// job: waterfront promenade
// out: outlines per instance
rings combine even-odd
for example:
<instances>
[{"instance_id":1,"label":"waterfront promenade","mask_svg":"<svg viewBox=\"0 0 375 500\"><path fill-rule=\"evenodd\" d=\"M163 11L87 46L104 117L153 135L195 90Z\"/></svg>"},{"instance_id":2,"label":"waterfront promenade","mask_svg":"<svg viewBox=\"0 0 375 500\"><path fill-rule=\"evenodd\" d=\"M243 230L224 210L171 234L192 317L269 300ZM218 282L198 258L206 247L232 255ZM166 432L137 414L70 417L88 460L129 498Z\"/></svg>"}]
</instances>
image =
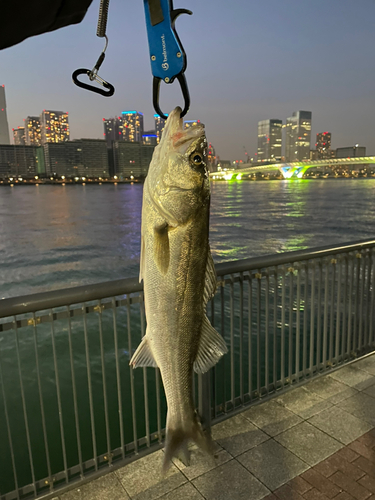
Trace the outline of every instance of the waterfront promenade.
<instances>
[{"instance_id":1,"label":"waterfront promenade","mask_svg":"<svg viewBox=\"0 0 375 500\"><path fill-rule=\"evenodd\" d=\"M110 473L53 498L57 500L154 500L158 499L167 500L328 500L375 500L375 353L339 369L246 410L212 427L216 450L216 460L207 459L200 451L192 450L191 467L186 467L176 459L163 481L160 476L163 450L159 450Z\"/></svg>"}]
</instances>

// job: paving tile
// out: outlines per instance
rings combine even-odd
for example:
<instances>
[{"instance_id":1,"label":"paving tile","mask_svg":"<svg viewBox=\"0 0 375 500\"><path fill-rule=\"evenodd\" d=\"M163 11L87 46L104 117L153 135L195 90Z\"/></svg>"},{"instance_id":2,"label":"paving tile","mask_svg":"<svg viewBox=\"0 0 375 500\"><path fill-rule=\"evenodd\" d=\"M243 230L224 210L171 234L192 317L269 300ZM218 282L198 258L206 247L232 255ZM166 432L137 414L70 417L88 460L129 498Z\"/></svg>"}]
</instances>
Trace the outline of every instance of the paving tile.
<instances>
[{"instance_id":1,"label":"paving tile","mask_svg":"<svg viewBox=\"0 0 375 500\"><path fill-rule=\"evenodd\" d=\"M205 453L195 447L195 448L190 450L190 464L187 468L180 460L174 459L173 462L183 473L189 480L195 479L197 477L232 459L232 456L226 451L221 449L221 450L215 453L215 458L209 456Z\"/></svg>"},{"instance_id":2,"label":"paving tile","mask_svg":"<svg viewBox=\"0 0 375 500\"><path fill-rule=\"evenodd\" d=\"M372 375L375 375L375 355L373 354L361 360L359 360L353 364L356 367L367 372Z\"/></svg>"},{"instance_id":3,"label":"paving tile","mask_svg":"<svg viewBox=\"0 0 375 500\"><path fill-rule=\"evenodd\" d=\"M355 500L354 497L353 497L346 492L342 491L338 496L336 496L334 500ZM370 496L369 498L371 498Z\"/></svg>"},{"instance_id":4,"label":"paving tile","mask_svg":"<svg viewBox=\"0 0 375 500\"><path fill-rule=\"evenodd\" d=\"M357 440L352 443L350 443L349 448L351 449L360 455L364 457L369 461L375 464L375 451L374 449L370 449L358 441Z\"/></svg>"},{"instance_id":5,"label":"paving tile","mask_svg":"<svg viewBox=\"0 0 375 500\"><path fill-rule=\"evenodd\" d=\"M274 493L279 500L303 500L304 497L303 497L296 491L291 488L287 485L283 485L274 492Z\"/></svg>"},{"instance_id":6,"label":"paving tile","mask_svg":"<svg viewBox=\"0 0 375 500\"><path fill-rule=\"evenodd\" d=\"M274 438L276 440L300 458L310 465L313 466L320 462L340 449L343 445L307 422L303 422L279 435Z\"/></svg>"},{"instance_id":7,"label":"paving tile","mask_svg":"<svg viewBox=\"0 0 375 500\"><path fill-rule=\"evenodd\" d=\"M356 367L356 364L352 364L347 366L346 366L339 369L330 374L330 376L339 381L345 384L358 390L363 390L372 385L375 384L375 377L368 373Z\"/></svg>"},{"instance_id":8,"label":"paving tile","mask_svg":"<svg viewBox=\"0 0 375 500\"><path fill-rule=\"evenodd\" d=\"M375 398L375 384L373 385L372 385L364 390L362 392L374 398Z\"/></svg>"},{"instance_id":9,"label":"paving tile","mask_svg":"<svg viewBox=\"0 0 375 500\"><path fill-rule=\"evenodd\" d=\"M358 482L360 484L370 491L374 494L375 494L375 478L372 477L366 474L365 476L361 478Z\"/></svg>"},{"instance_id":10,"label":"paving tile","mask_svg":"<svg viewBox=\"0 0 375 500\"><path fill-rule=\"evenodd\" d=\"M204 497L207 500L261 500L271 492L249 472L245 469L235 460L230 461L212 470L192 481L193 484Z\"/></svg>"},{"instance_id":11,"label":"paving tile","mask_svg":"<svg viewBox=\"0 0 375 500\"><path fill-rule=\"evenodd\" d=\"M187 480L173 463L164 478L162 478L161 471L163 456L163 451L161 450L135 461L128 465L120 469L115 472L118 478L125 489L132 499L139 500L152 500L156 499L187 482Z\"/></svg>"},{"instance_id":12,"label":"paving tile","mask_svg":"<svg viewBox=\"0 0 375 500\"><path fill-rule=\"evenodd\" d=\"M312 488L312 485L310 484L300 476L298 476L293 479L287 483L287 485L297 492L302 495Z\"/></svg>"},{"instance_id":13,"label":"paving tile","mask_svg":"<svg viewBox=\"0 0 375 500\"><path fill-rule=\"evenodd\" d=\"M313 489L308 491L304 496L304 499L307 500L329 500L329 498L318 490L314 488Z\"/></svg>"},{"instance_id":14,"label":"paving tile","mask_svg":"<svg viewBox=\"0 0 375 500\"><path fill-rule=\"evenodd\" d=\"M272 493L263 498L263 500L278 500L276 496Z\"/></svg>"},{"instance_id":15,"label":"paving tile","mask_svg":"<svg viewBox=\"0 0 375 500\"><path fill-rule=\"evenodd\" d=\"M271 439L241 455L236 459L241 463L256 477L272 491L304 472L309 466L285 448L275 441Z\"/></svg>"},{"instance_id":16,"label":"paving tile","mask_svg":"<svg viewBox=\"0 0 375 500\"><path fill-rule=\"evenodd\" d=\"M357 500L367 500L371 496L371 492L358 483L349 478L340 471L337 471L332 477L331 475L331 480L337 485L350 494Z\"/></svg>"},{"instance_id":17,"label":"paving tile","mask_svg":"<svg viewBox=\"0 0 375 500\"><path fill-rule=\"evenodd\" d=\"M106 498L113 500L125 500L130 498L113 472L105 476L85 484L60 496L60 500L102 500Z\"/></svg>"},{"instance_id":18,"label":"paving tile","mask_svg":"<svg viewBox=\"0 0 375 500\"><path fill-rule=\"evenodd\" d=\"M359 455L348 447L345 447L338 451L335 455L336 455L348 461L348 462L352 462L358 458L360 456Z\"/></svg>"},{"instance_id":19,"label":"paving tile","mask_svg":"<svg viewBox=\"0 0 375 500\"><path fill-rule=\"evenodd\" d=\"M363 456L359 456L352 464L358 467L369 475L375 478L375 463L371 462L364 457Z\"/></svg>"},{"instance_id":20,"label":"paving tile","mask_svg":"<svg viewBox=\"0 0 375 500\"><path fill-rule=\"evenodd\" d=\"M313 380L308 382L304 387L309 391L315 394L323 399L329 399L336 396L341 393L344 393L349 390L350 392L355 393L356 391L348 387L348 385L338 381L329 375Z\"/></svg>"},{"instance_id":21,"label":"paving tile","mask_svg":"<svg viewBox=\"0 0 375 500\"><path fill-rule=\"evenodd\" d=\"M300 416L301 418L305 419L309 418L319 412L332 406L328 401L324 400L315 394L309 391L303 386L287 392L278 397L275 401L279 404Z\"/></svg>"},{"instance_id":22,"label":"paving tile","mask_svg":"<svg viewBox=\"0 0 375 500\"><path fill-rule=\"evenodd\" d=\"M161 500L204 500L204 498L191 483L187 483L168 493L158 498Z\"/></svg>"},{"instance_id":23,"label":"paving tile","mask_svg":"<svg viewBox=\"0 0 375 500\"><path fill-rule=\"evenodd\" d=\"M357 441L366 446L369 448L374 448L375 446L375 435L370 432L367 432L367 433L358 438Z\"/></svg>"},{"instance_id":24,"label":"paving tile","mask_svg":"<svg viewBox=\"0 0 375 500\"><path fill-rule=\"evenodd\" d=\"M269 439L269 436L263 432L257 427L253 425L250 421L240 414L226 420L214 426L212 430L212 437L225 449L233 456L236 456Z\"/></svg>"},{"instance_id":25,"label":"paving tile","mask_svg":"<svg viewBox=\"0 0 375 500\"><path fill-rule=\"evenodd\" d=\"M329 498L333 498L340 493L341 489L323 476L313 469L310 469L303 473L301 477L309 483L313 487L325 495Z\"/></svg>"},{"instance_id":26,"label":"paving tile","mask_svg":"<svg viewBox=\"0 0 375 500\"><path fill-rule=\"evenodd\" d=\"M363 477L364 473L360 468L353 464L349 462L336 453L327 459L326 461L334 471L334 472L339 471L343 472L347 477L352 479L356 481L362 477ZM315 469L319 471L319 464Z\"/></svg>"},{"instance_id":27,"label":"paving tile","mask_svg":"<svg viewBox=\"0 0 375 500\"><path fill-rule=\"evenodd\" d=\"M275 400L253 407L242 413L242 415L264 431L264 432L273 437L299 423L303 420L294 413L279 404Z\"/></svg>"},{"instance_id":28,"label":"paving tile","mask_svg":"<svg viewBox=\"0 0 375 500\"><path fill-rule=\"evenodd\" d=\"M372 428L371 424L354 416L351 414L337 407L333 407L323 411L309 419L309 423L313 425L339 441L346 445L361 436Z\"/></svg>"},{"instance_id":29,"label":"paving tile","mask_svg":"<svg viewBox=\"0 0 375 500\"><path fill-rule=\"evenodd\" d=\"M363 393L359 393L339 403L338 406L339 407L357 417L366 421L375 426L375 399L368 395Z\"/></svg>"}]
</instances>

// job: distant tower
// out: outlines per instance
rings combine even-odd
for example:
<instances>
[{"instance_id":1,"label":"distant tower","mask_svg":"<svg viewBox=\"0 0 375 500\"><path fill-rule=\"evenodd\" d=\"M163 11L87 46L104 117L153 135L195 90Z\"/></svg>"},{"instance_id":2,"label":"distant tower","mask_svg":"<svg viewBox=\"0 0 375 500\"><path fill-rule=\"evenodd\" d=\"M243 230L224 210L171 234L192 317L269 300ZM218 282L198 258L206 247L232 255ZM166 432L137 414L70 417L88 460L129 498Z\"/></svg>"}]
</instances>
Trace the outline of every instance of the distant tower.
<instances>
[{"instance_id":1,"label":"distant tower","mask_svg":"<svg viewBox=\"0 0 375 500\"><path fill-rule=\"evenodd\" d=\"M317 159L320 159L329 158L332 156L331 151L331 133L327 132L322 132L324 133L317 133L316 138L316 145L315 143L317 154Z\"/></svg>"},{"instance_id":2,"label":"distant tower","mask_svg":"<svg viewBox=\"0 0 375 500\"><path fill-rule=\"evenodd\" d=\"M108 119L103 118L104 132L104 138L106 141L108 148L112 147L112 142L116 140L121 140L123 139L121 131L122 129L122 125L120 130L121 121L121 117L110 118Z\"/></svg>"},{"instance_id":3,"label":"distant tower","mask_svg":"<svg viewBox=\"0 0 375 500\"><path fill-rule=\"evenodd\" d=\"M309 111L299 111L293 113L292 117L287 118L286 129L286 142L285 155L286 161L292 162L305 159L309 159L310 155L311 131L311 127L312 113Z\"/></svg>"},{"instance_id":4,"label":"distant tower","mask_svg":"<svg viewBox=\"0 0 375 500\"><path fill-rule=\"evenodd\" d=\"M211 143L209 143L207 150L207 154L208 168L209 172L216 172L217 170L217 158L215 150Z\"/></svg>"},{"instance_id":5,"label":"distant tower","mask_svg":"<svg viewBox=\"0 0 375 500\"><path fill-rule=\"evenodd\" d=\"M122 129L121 134L124 140L128 142L142 142L142 137L144 129L143 120L143 113L135 111L122 111Z\"/></svg>"},{"instance_id":6,"label":"distant tower","mask_svg":"<svg viewBox=\"0 0 375 500\"><path fill-rule=\"evenodd\" d=\"M25 138L25 128L23 127L19 127L16 129L11 129L13 130L13 134L14 144L17 145L26 145Z\"/></svg>"},{"instance_id":7,"label":"distant tower","mask_svg":"<svg viewBox=\"0 0 375 500\"><path fill-rule=\"evenodd\" d=\"M25 120L25 139L26 145L32 145L41 146L41 130L40 121L39 117L33 116L28 116Z\"/></svg>"},{"instance_id":8,"label":"distant tower","mask_svg":"<svg viewBox=\"0 0 375 500\"><path fill-rule=\"evenodd\" d=\"M200 125L204 125L199 121L201 120L187 120L183 122L184 129L187 129L193 126Z\"/></svg>"},{"instance_id":9,"label":"distant tower","mask_svg":"<svg viewBox=\"0 0 375 500\"><path fill-rule=\"evenodd\" d=\"M159 114L154 114L155 126L156 133L157 137L157 144L159 144L165 124L165 120L158 115Z\"/></svg>"},{"instance_id":10,"label":"distant tower","mask_svg":"<svg viewBox=\"0 0 375 500\"><path fill-rule=\"evenodd\" d=\"M0 87L0 144L10 144L9 129L7 117L6 107L5 90L5 86L3 85L1 86Z\"/></svg>"},{"instance_id":11,"label":"distant tower","mask_svg":"<svg viewBox=\"0 0 375 500\"><path fill-rule=\"evenodd\" d=\"M68 113L60 111L43 110L40 116L41 134L41 139L43 145L47 143L58 143L62 142L69 141L70 137L68 117Z\"/></svg>"},{"instance_id":12,"label":"distant tower","mask_svg":"<svg viewBox=\"0 0 375 500\"><path fill-rule=\"evenodd\" d=\"M257 161L281 161L282 132L282 120L274 119L269 119L267 120L258 121L258 142Z\"/></svg>"}]
</instances>

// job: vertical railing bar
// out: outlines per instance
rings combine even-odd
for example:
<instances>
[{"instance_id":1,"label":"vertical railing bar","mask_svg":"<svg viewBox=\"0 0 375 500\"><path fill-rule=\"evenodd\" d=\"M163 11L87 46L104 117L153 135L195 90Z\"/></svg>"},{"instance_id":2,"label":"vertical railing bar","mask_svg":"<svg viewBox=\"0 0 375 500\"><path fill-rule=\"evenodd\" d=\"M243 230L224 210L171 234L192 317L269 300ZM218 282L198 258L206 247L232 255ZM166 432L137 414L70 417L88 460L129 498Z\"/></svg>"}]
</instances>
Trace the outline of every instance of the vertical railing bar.
<instances>
[{"instance_id":1,"label":"vertical railing bar","mask_svg":"<svg viewBox=\"0 0 375 500\"><path fill-rule=\"evenodd\" d=\"M115 296L112 299L113 324L115 356L116 368L117 393L118 403L118 410L119 418L120 434L121 452L123 460L125 457L125 445L124 438L123 419L122 402L121 379L118 342L117 325L116 302Z\"/></svg>"},{"instance_id":2,"label":"vertical railing bar","mask_svg":"<svg viewBox=\"0 0 375 500\"><path fill-rule=\"evenodd\" d=\"M236 407L235 406L235 357L234 334L234 278L232 274L230 276L230 347L231 351L230 355L231 371L231 377L230 381L231 385L231 400L232 408Z\"/></svg>"},{"instance_id":3,"label":"vertical railing bar","mask_svg":"<svg viewBox=\"0 0 375 500\"><path fill-rule=\"evenodd\" d=\"M145 414L146 440L147 446L149 449L150 445L150 429L149 410L148 391L147 368L143 366L143 384L144 392ZM145 334L145 323L144 300L144 296L142 291L139 296L140 298L140 314L141 330L142 338Z\"/></svg>"},{"instance_id":4,"label":"vertical railing bar","mask_svg":"<svg viewBox=\"0 0 375 500\"><path fill-rule=\"evenodd\" d=\"M297 269L297 285L296 308L296 335L295 358L295 368L296 382L300 381L299 380L300 364L300 305L301 283L301 273L302 267L298 266ZM306 304L303 306L306 307Z\"/></svg>"},{"instance_id":5,"label":"vertical railing bar","mask_svg":"<svg viewBox=\"0 0 375 500\"><path fill-rule=\"evenodd\" d=\"M63 417L61 397L61 393L59 375L57 362L57 358L55 338L54 324L53 313L52 308L49 313L51 324L51 334L53 355L54 367L55 371L56 387L57 400L58 404L59 420L61 439L62 444L63 460L65 476L66 483L68 483L68 470L66 450L65 437L63 421Z\"/></svg>"},{"instance_id":6,"label":"vertical railing bar","mask_svg":"<svg viewBox=\"0 0 375 500\"><path fill-rule=\"evenodd\" d=\"M138 441L137 432L136 409L135 397L134 382L134 374L133 369L131 365L129 365L130 375L131 396L132 412L133 433L134 443L134 447L135 453L138 453ZM130 299L128 294L126 298L127 302L127 319L128 339L129 361L131 360L132 354L131 332L130 311Z\"/></svg>"},{"instance_id":7,"label":"vertical railing bar","mask_svg":"<svg viewBox=\"0 0 375 500\"><path fill-rule=\"evenodd\" d=\"M92 439L95 470L96 472L98 469L98 461L96 439L95 418L94 414L93 395L92 387L91 370L89 350L89 344L87 326L87 322L86 303L84 302L82 307L83 315L84 338L85 346L86 368L88 380L89 402L90 413L91 431Z\"/></svg>"},{"instance_id":8,"label":"vertical railing bar","mask_svg":"<svg viewBox=\"0 0 375 500\"><path fill-rule=\"evenodd\" d=\"M248 284L249 288L248 301L248 367L249 365L248 372L248 381L250 401L252 401L252 273L250 270L249 275L249 279Z\"/></svg>"},{"instance_id":9,"label":"vertical railing bar","mask_svg":"<svg viewBox=\"0 0 375 500\"><path fill-rule=\"evenodd\" d=\"M243 301L243 271L240 274L240 282L239 280L240 288L240 318L239 322L240 344L240 361L239 365L240 373L240 396L241 404L244 404L244 399L243 376L243 334L244 336L243 327L243 316L244 312Z\"/></svg>"},{"instance_id":10,"label":"vertical railing bar","mask_svg":"<svg viewBox=\"0 0 375 500\"><path fill-rule=\"evenodd\" d=\"M349 360L352 355L352 337L351 339L352 333L352 308L353 296L352 298L353 292L354 270L354 263L353 256L349 255L351 261L350 272L349 295L348 319L348 330L347 345L347 349L349 358ZM353 347L353 352L354 350L354 345Z\"/></svg>"},{"instance_id":11,"label":"vertical railing bar","mask_svg":"<svg viewBox=\"0 0 375 500\"><path fill-rule=\"evenodd\" d=\"M333 361L333 353L334 321L334 297L336 277L336 258L331 259L332 269L331 288L330 303L331 301L330 308L330 321L329 342L329 359L330 367Z\"/></svg>"},{"instance_id":12,"label":"vertical railing bar","mask_svg":"<svg viewBox=\"0 0 375 500\"><path fill-rule=\"evenodd\" d=\"M366 270L366 254L362 251L360 260L362 263L362 273L361 286L360 295L359 318L359 330L358 335L359 341L359 345L358 347L360 352L362 351L362 347L364 347L365 343L365 339L363 339L363 327L364 305L365 282Z\"/></svg>"},{"instance_id":13,"label":"vertical railing bar","mask_svg":"<svg viewBox=\"0 0 375 500\"><path fill-rule=\"evenodd\" d=\"M311 300L310 313L310 351L309 368L310 378L313 374L314 358L315 332L314 330L315 326L314 320L315 318L314 312L315 310L315 261L313 261L312 266L311 292L311 297L310 302Z\"/></svg>"},{"instance_id":14,"label":"vertical railing bar","mask_svg":"<svg viewBox=\"0 0 375 500\"><path fill-rule=\"evenodd\" d=\"M341 325L341 303L342 269L342 260L341 258L337 261L338 265L338 279L337 296L336 319L336 335L335 358L335 364L337 365L339 362L339 345Z\"/></svg>"},{"instance_id":15,"label":"vertical railing bar","mask_svg":"<svg viewBox=\"0 0 375 500\"><path fill-rule=\"evenodd\" d=\"M267 271L266 275L265 296L266 300L265 307L265 380L266 394L269 395L269 272Z\"/></svg>"},{"instance_id":16,"label":"vertical railing bar","mask_svg":"<svg viewBox=\"0 0 375 500\"><path fill-rule=\"evenodd\" d=\"M258 270L257 287L257 395L259 399L261 396L261 364L260 353L261 331L261 276L261 272L262 271Z\"/></svg>"},{"instance_id":17,"label":"vertical railing bar","mask_svg":"<svg viewBox=\"0 0 375 500\"><path fill-rule=\"evenodd\" d=\"M223 338L225 339L225 301L224 290L225 282L225 278L223 275L220 288L220 297L221 327L221 333ZM221 361L223 378L224 382L222 384L222 403L224 411L226 411L226 382L225 384L226 376L226 372L225 368L226 364L226 356L223 356Z\"/></svg>"},{"instance_id":18,"label":"vertical railing bar","mask_svg":"<svg viewBox=\"0 0 375 500\"><path fill-rule=\"evenodd\" d=\"M217 413L216 394L216 366L214 366L211 370L211 382L212 400L213 418L216 418ZM215 329L215 294L210 301L211 307L211 324Z\"/></svg>"},{"instance_id":19,"label":"vertical railing bar","mask_svg":"<svg viewBox=\"0 0 375 500\"><path fill-rule=\"evenodd\" d=\"M356 354L359 350L359 324L358 326L360 313L359 312L359 306L360 284L360 274L361 254L357 251L356 258L357 265L356 268L356 280L355 301L353 331L353 350Z\"/></svg>"},{"instance_id":20,"label":"vertical railing bar","mask_svg":"<svg viewBox=\"0 0 375 500\"><path fill-rule=\"evenodd\" d=\"M294 294L294 271L293 267L288 269L289 273L289 321L288 344L288 380L290 385L292 382L293 354L292 352L293 344L293 330L294 320L293 316Z\"/></svg>"},{"instance_id":21,"label":"vertical railing bar","mask_svg":"<svg viewBox=\"0 0 375 500\"><path fill-rule=\"evenodd\" d=\"M34 311L33 314L33 331L34 345L36 365L37 382L38 386L39 398L40 407L43 433L44 447L46 455L47 468L48 474L48 478L50 489L52 492L53 486L50 458L47 433L45 416L42 391L40 375L39 358L38 352L37 335L37 328L36 324L37 320Z\"/></svg>"},{"instance_id":22,"label":"vertical railing bar","mask_svg":"<svg viewBox=\"0 0 375 500\"><path fill-rule=\"evenodd\" d=\"M320 370L321 364L321 327L322 303L321 305L322 300L321 295L322 297L322 278L323 280L322 271L322 263L319 259L318 266L318 296L317 319L317 362L316 360L317 372L321 371Z\"/></svg>"},{"instance_id":23,"label":"vertical railing bar","mask_svg":"<svg viewBox=\"0 0 375 500\"><path fill-rule=\"evenodd\" d=\"M286 279L285 266L283 266L282 271L282 294L281 329L281 385L284 389L285 381L285 302L286 298L285 295L286 283Z\"/></svg>"},{"instance_id":24,"label":"vertical railing bar","mask_svg":"<svg viewBox=\"0 0 375 500\"><path fill-rule=\"evenodd\" d=\"M35 496L37 496L37 491L36 487L35 474L33 460L31 445L29 425L26 404L25 398L24 387L22 376L20 356L19 347L19 341L17 323L16 317L14 315L14 326L16 345L16 352L17 356L18 370L20 382L21 395L23 410L23 415L25 423L25 427L27 443L28 447L28 452L30 463L31 476L32 480L32 484Z\"/></svg>"},{"instance_id":25,"label":"vertical railing bar","mask_svg":"<svg viewBox=\"0 0 375 500\"><path fill-rule=\"evenodd\" d=\"M307 324L308 310L307 306L308 300L308 262L303 265L305 273L304 300L303 326L303 376L306 377L307 365Z\"/></svg>"},{"instance_id":26,"label":"vertical railing bar","mask_svg":"<svg viewBox=\"0 0 375 500\"><path fill-rule=\"evenodd\" d=\"M72 343L71 318L70 306L67 304L68 320L68 331L69 351L71 370L72 383L73 395L73 400L75 419L75 423L77 440L78 456L79 460L80 474L83 479L83 467L82 456L81 441L80 432L79 419L77 399L76 385L75 376L74 363Z\"/></svg>"},{"instance_id":27,"label":"vertical railing bar","mask_svg":"<svg viewBox=\"0 0 375 500\"><path fill-rule=\"evenodd\" d=\"M369 326L369 345L375 344L375 330L373 333L373 320L375 304L375 261L374 263L375 257L375 252L373 251L371 255L371 261L372 277L371 284L372 282L371 299L370 311Z\"/></svg>"},{"instance_id":28,"label":"vertical railing bar","mask_svg":"<svg viewBox=\"0 0 375 500\"><path fill-rule=\"evenodd\" d=\"M344 291L343 305L342 318L342 337L341 356L343 362L346 356L346 345L347 323L347 309L348 287L349 272L348 265L348 256L346 253L344 256L344 261L345 265L344 270L344 284L345 282Z\"/></svg>"},{"instance_id":29,"label":"vertical railing bar","mask_svg":"<svg viewBox=\"0 0 375 500\"><path fill-rule=\"evenodd\" d=\"M277 310L278 302L278 269L276 265L274 273L274 305L273 316L274 314L273 321L273 381L275 393L277 388L277 316L278 308Z\"/></svg>"},{"instance_id":30,"label":"vertical railing bar","mask_svg":"<svg viewBox=\"0 0 375 500\"><path fill-rule=\"evenodd\" d=\"M324 297L324 307L323 330L323 352L322 361L324 371L327 367L327 348L328 322L328 306L329 284L329 264L327 260L325 263L325 274Z\"/></svg>"},{"instance_id":31,"label":"vertical railing bar","mask_svg":"<svg viewBox=\"0 0 375 500\"><path fill-rule=\"evenodd\" d=\"M2 395L4 403L4 408L6 425L7 429L12 466L15 486L15 490L17 495L17 499L20 500L20 493L18 484L18 480L16 467L13 443L11 432L9 416L5 390L4 384L4 380L2 362L2 357L1 342L0 345L0 383L2 390ZM0 496L1 499L1 493Z\"/></svg>"},{"instance_id":32,"label":"vertical railing bar","mask_svg":"<svg viewBox=\"0 0 375 500\"><path fill-rule=\"evenodd\" d=\"M155 375L156 391L157 413L157 426L158 440L160 444L162 440L161 427L161 410L160 389L160 372L159 368L155 368ZM214 407L216 406L215 404Z\"/></svg>"},{"instance_id":33,"label":"vertical railing bar","mask_svg":"<svg viewBox=\"0 0 375 500\"><path fill-rule=\"evenodd\" d=\"M366 312L364 315L365 319L363 335L365 344L368 349L370 345L368 333L368 328L370 313L370 291L371 265L370 250L367 250L365 256L365 268L367 272L365 272L366 280L365 279L366 284L365 288L366 292L366 300L365 298L366 306Z\"/></svg>"}]
</instances>

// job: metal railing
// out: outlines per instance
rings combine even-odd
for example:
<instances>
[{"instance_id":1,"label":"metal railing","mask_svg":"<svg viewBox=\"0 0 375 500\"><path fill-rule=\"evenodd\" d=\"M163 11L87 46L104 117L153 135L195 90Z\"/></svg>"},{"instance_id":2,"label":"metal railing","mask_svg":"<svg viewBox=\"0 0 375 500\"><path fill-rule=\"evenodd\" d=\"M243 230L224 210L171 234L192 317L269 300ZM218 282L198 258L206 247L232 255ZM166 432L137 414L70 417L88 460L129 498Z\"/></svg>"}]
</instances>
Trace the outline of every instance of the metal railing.
<instances>
[{"instance_id":1,"label":"metal railing","mask_svg":"<svg viewBox=\"0 0 375 500\"><path fill-rule=\"evenodd\" d=\"M73 483L97 476L160 446L164 435L166 404L158 369L130 369L129 360L145 331L144 305L142 287L136 278L2 300L0 306L0 500L8 500L46 496ZM260 401L320 374L325 373L375 349L375 240L293 252L226 263L217 265L218 290L207 309L211 322L227 341L229 352L207 376L196 378L194 386L197 403L207 425L227 417L243 407Z\"/></svg>"}]
</instances>

